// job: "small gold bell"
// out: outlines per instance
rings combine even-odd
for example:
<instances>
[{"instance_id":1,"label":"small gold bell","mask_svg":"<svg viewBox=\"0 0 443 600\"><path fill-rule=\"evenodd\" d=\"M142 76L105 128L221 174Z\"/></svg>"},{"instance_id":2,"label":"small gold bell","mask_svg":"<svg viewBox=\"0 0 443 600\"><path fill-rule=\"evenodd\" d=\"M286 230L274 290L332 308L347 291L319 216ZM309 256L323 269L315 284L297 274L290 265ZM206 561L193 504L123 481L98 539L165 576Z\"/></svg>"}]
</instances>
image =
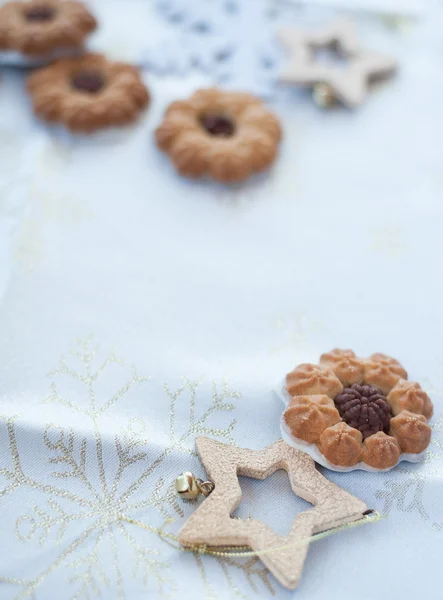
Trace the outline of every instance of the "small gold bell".
<instances>
[{"instance_id":1,"label":"small gold bell","mask_svg":"<svg viewBox=\"0 0 443 600\"><path fill-rule=\"evenodd\" d=\"M329 108L333 106L336 102L336 98L334 93L330 86L324 83L317 83L313 88L312 94L315 102L320 108Z\"/></svg>"},{"instance_id":2,"label":"small gold bell","mask_svg":"<svg viewBox=\"0 0 443 600\"><path fill-rule=\"evenodd\" d=\"M210 494L214 488L214 484L209 481L204 482L204 481L195 477L193 473L189 472L185 472L176 478L175 483L175 488L179 496L184 500L196 500L200 494L206 496Z\"/></svg>"},{"instance_id":3,"label":"small gold bell","mask_svg":"<svg viewBox=\"0 0 443 600\"><path fill-rule=\"evenodd\" d=\"M199 495L199 491L196 479L194 475L190 472L184 472L178 477L175 482L175 486L176 490L180 497L186 500L195 500Z\"/></svg>"}]
</instances>

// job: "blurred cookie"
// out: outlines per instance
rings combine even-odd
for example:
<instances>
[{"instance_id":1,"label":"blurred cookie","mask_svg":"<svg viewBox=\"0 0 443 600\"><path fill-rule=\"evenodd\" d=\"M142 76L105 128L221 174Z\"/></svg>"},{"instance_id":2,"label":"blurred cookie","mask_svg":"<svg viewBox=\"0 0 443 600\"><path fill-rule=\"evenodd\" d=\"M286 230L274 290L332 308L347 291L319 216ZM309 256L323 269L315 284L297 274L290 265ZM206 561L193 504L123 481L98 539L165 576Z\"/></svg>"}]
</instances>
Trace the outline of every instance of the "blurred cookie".
<instances>
[{"instance_id":1,"label":"blurred cookie","mask_svg":"<svg viewBox=\"0 0 443 600\"><path fill-rule=\"evenodd\" d=\"M83 4L74 0L30 0L28 1L15 1L9 2L0 7L0 50L16 51L29 56L47 55L59 50L75 49L81 48L88 34L95 30L97 26L96 20Z\"/></svg>"},{"instance_id":2,"label":"blurred cookie","mask_svg":"<svg viewBox=\"0 0 443 600\"><path fill-rule=\"evenodd\" d=\"M266 108L258 98L246 93L222 91L214 88L197 91L189 100L173 102L167 109L162 123L155 134L158 147L168 153L178 172L186 176L196 178L208 175L218 181L226 183L241 181L253 174L269 168L275 160L282 133L279 119Z\"/></svg>"},{"instance_id":3,"label":"blurred cookie","mask_svg":"<svg viewBox=\"0 0 443 600\"><path fill-rule=\"evenodd\" d=\"M35 71L28 79L28 89L32 98L35 114L47 122L60 123L75 132L90 132L108 127L126 125L135 121L141 112L149 103L149 93L142 81L137 69L128 64L108 61L103 55L89 54L79 58L58 60L47 67Z\"/></svg>"}]
</instances>

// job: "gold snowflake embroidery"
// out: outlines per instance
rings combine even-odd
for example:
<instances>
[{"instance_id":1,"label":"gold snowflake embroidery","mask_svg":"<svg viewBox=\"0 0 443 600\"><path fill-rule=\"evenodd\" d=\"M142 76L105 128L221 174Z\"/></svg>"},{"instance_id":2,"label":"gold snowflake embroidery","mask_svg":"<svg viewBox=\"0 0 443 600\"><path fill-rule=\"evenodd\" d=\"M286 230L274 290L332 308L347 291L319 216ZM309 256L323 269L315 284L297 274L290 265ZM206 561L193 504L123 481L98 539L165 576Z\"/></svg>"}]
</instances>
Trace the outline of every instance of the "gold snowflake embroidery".
<instances>
[{"instance_id":1,"label":"gold snowflake embroidery","mask_svg":"<svg viewBox=\"0 0 443 600\"><path fill-rule=\"evenodd\" d=\"M123 567L120 560L120 545L125 544L129 548L134 577L138 577L149 587L155 586L158 596L172 596L177 586L168 573L170 565L152 545L152 538L140 541L140 535L121 519L121 515L142 515L160 520L160 525L170 522L173 515L183 518L185 509L178 503L172 486L161 474L161 466L172 480L165 461L173 452L194 457L194 440L197 434L211 435L233 444L234 419L222 427L213 427L212 418L221 413L231 413L235 407L231 400L239 398L240 394L229 389L227 383L213 384L211 401L207 404L199 390L201 382L184 379L179 389L171 389L166 383L164 390L169 406L169 422L165 431L167 442L156 449L147 443L157 425L149 430L142 418L132 418L122 424L119 434L113 437L108 434L106 420L116 404L126 398L132 389L145 384L149 378L139 375L135 367L130 367L113 352L101 359L100 347L88 338L79 341L67 357L62 356L58 367L49 374L51 381L49 394L43 402L58 404L80 419L82 426L78 428L49 424L45 428L42 443L48 452L52 476L39 479L27 473L22 463L17 429L20 424L17 416L0 416L0 439L5 436L9 453L0 469L0 481L6 480L6 485L0 489L0 502L13 496L19 489L28 488L42 493L46 500L44 504L36 504L25 514L16 518L16 532L20 542L47 545L58 553L48 566L28 579L0 575L0 585L12 586L14 600L37 599L39 590L53 573L62 568L67 570L72 589L71 600L91 599L112 586L121 600L126 598ZM257 560L232 564L222 559L219 563L229 587L236 591L230 570L242 571L252 590L257 590L255 578L270 588L267 570L257 567ZM99 382L112 366L130 375L117 391L104 400L98 389ZM60 390L66 378L82 392L63 394ZM201 557L195 557L205 587L206 575ZM66 535L73 523L76 527L74 535ZM111 555L111 564L103 559Z\"/></svg>"},{"instance_id":2,"label":"gold snowflake embroidery","mask_svg":"<svg viewBox=\"0 0 443 600\"><path fill-rule=\"evenodd\" d=\"M443 530L443 522L435 521L432 517L431 511L425 500L426 485L430 481L434 482L443 478L443 414L436 414L430 424L433 430L430 446L426 452L424 461L419 465L408 465L403 463L392 472L392 476L384 481L383 488L377 490L375 496L384 503L381 510L385 514L389 514L394 509L403 512L416 513L424 520L429 522L438 530ZM424 389L434 401L434 409L437 400L442 401L443 397L442 387L443 381L443 364L439 364L440 375L435 383L426 378L422 381Z\"/></svg>"}]
</instances>

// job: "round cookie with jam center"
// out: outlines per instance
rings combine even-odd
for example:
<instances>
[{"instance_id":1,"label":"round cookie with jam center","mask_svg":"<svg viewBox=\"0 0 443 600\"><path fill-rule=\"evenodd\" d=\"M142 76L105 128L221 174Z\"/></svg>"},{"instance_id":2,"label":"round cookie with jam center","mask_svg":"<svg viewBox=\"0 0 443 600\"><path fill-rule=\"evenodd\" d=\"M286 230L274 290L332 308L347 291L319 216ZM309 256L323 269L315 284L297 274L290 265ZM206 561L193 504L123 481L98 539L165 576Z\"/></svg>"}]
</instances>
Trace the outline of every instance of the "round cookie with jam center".
<instances>
[{"instance_id":1,"label":"round cookie with jam center","mask_svg":"<svg viewBox=\"0 0 443 600\"><path fill-rule=\"evenodd\" d=\"M149 102L149 93L142 81L137 69L128 64L109 61L102 55L88 54L76 59L61 59L44 68L35 71L28 79L28 87L36 115L48 122L64 124L71 131L89 133L106 127L121 126L134 122Z\"/></svg>"},{"instance_id":2,"label":"round cookie with jam center","mask_svg":"<svg viewBox=\"0 0 443 600\"><path fill-rule=\"evenodd\" d=\"M96 29L97 25L96 19L82 3L75 0L19 0L8 2L0 7L0 49L15 51L30 56L40 56L50 54L60 50L72 50L81 48L85 41L86 37Z\"/></svg>"},{"instance_id":3,"label":"round cookie with jam center","mask_svg":"<svg viewBox=\"0 0 443 600\"><path fill-rule=\"evenodd\" d=\"M266 108L259 99L249 94L237 92L227 92L214 88L197 91L189 100L173 102L166 111L163 121L155 133L157 147L168 153L177 171L184 176L195 178L207 176L224 183L239 182L258 172L268 169L276 158L282 132L278 118Z\"/></svg>"}]
</instances>

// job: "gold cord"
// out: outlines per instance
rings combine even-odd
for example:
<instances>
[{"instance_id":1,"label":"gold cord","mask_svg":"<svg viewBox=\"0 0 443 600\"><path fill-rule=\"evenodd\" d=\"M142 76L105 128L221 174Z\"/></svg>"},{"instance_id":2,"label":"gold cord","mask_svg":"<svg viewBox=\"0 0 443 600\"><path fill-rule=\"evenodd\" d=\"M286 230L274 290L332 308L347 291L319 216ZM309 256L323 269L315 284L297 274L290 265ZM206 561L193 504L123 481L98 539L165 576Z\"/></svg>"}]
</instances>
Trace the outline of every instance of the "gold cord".
<instances>
[{"instance_id":1,"label":"gold cord","mask_svg":"<svg viewBox=\"0 0 443 600\"><path fill-rule=\"evenodd\" d=\"M328 537L340 532L363 525L377 522L386 517L376 511L372 511L369 515L364 515L362 519L321 532L300 540L296 543L259 551L253 551L248 547L222 547L218 550L212 548L205 545L191 545L183 546L178 537L159 528L152 526L131 518L123 514L119 516L121 520L157 535L175 549L182 551L221 557L251 557L278 552L283 550L297 548ZM171 523L170 519L167 523Z\"/></svg>"}]
</instances>

